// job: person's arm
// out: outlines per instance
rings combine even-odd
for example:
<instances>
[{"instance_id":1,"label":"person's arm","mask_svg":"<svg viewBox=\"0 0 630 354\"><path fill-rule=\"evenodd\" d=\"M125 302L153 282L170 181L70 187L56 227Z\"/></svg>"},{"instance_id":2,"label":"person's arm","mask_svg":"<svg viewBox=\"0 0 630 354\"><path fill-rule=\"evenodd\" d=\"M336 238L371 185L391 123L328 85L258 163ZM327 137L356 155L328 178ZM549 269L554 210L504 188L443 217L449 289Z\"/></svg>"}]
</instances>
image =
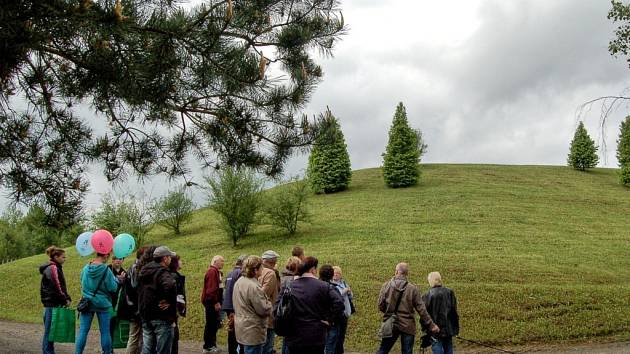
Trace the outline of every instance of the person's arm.
<instances>
[{"instance_id":1,"label":"person's arm","mask_svg":"<svg viewBox=\"0 0 630 354\"><path fill-rule=\"evenodd\" d=\"M105 271L108 273L105 278L103 282L108 293L115 293L118 289L119 283L117 277L113 274L112 269L108 267Z\"/></svg>"},{"instance_id":2,"label":"person's arm","mask_svg":"<svg viewBox=\"0 0 630 354\"><path fill-rule=\"evenodd\" d=\"M330 297L332 302L331 307L331 312L333 319L337 319L345 315L344 314L345 306L343 300L339 291L336 286L332 285L328 287L328 296Z\"/></svg>"},{"instance_id":3,"label":"person's arm","mask_svg":"<svg viewBox=\"0 0 630 354\"><path fill-rule=\"evenodd\" d=\"M59 273L56 264L52 264L45 270L50 271L50 278L53 284L55 291L55 295L59 301L65 304L69 301L69 296L63 291L59 277Z\"/></svg>"},{"instance_id":4,"label":"person's arm","mask_svg":"<svg viewBox=\"0 0 630 354\"><path fill-rule=\"evenodd\" d=\"M387 283L382 286L379 295L377 302L377 305L380 312L385 313L387 310L387 287L388 283Z\"/></svg>"},{"instance_id":5,"label":"person's arm","mask_svg":"<svg viewBox=\"0 0 630 354\"><path fill-rule=\"evenodd\" d=\"M457 334L459 331L459 317L457 309L457 300L455 295L453 291L451 291L451 298L452 306L451 313L452 323L454 328Z\"/></svg>"},{"instance_id":6,"label":"person's arm","mask_svg":"<svg viewBox=\"0 0 630 354\"><path fill-rule=\"evenodd\" d=\"M252 306L256 314L261 317L265 317L271 314L272 307L271 303L264 292L261 288L252 288L253 290L248 291L251 297Z\"/></svg>"}]
</instances>

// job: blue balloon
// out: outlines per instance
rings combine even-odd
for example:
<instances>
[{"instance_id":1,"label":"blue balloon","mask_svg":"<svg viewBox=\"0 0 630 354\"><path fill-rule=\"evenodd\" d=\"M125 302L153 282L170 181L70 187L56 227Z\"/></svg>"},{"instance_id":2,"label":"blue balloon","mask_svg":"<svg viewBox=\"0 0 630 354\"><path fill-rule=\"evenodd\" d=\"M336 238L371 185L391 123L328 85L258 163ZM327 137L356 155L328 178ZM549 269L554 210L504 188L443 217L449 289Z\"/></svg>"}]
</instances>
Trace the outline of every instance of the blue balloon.
<instances>
[{"instance_id":1,"label":"blue balloon","mask_svg":"<svg viewBox=\"0 0 630 354\"><path fill-rule=\"evenodd\" d=\"M120 234L114 238L113 253L116 258L123 258L127 257L134 251L135 247L135 240L132 235L125 233Z\"/></svg>"},{"instance_id":2,"label":"blue balloon","mask_svg":"<svg viewBox=\"0 0 630 354\"><path fill-rule=\"evenodd\" d=\"M84 232L77 237L76 243L75 245L78 252L80 256L87 256L93 253L94 249L91 244L91 239L93 232L89 231L85 232Z\"/></svg>"}]
</instances>

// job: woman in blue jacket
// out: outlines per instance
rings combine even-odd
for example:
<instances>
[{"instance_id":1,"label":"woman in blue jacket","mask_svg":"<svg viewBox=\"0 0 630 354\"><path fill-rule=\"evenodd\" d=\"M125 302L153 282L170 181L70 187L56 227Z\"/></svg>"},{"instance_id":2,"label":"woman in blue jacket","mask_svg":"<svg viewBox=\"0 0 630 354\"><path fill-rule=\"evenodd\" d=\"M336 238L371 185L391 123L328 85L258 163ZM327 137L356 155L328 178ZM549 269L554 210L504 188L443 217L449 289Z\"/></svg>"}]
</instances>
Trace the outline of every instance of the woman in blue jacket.
<instances>
[{"instance_id":1,"label":"woman in blue jacket","mask_svg":"<svg viewBox=\"0 0 630 354\"><path fill-rule=\"evenodd\" d=\"M111 298L111 294L117 291L118 287L118 283L116 278L107 266L108 259L110 255L97 253L97 257L84 267L81 273L81 280L82 296L89 299L89 310L80 314L80 328L78 337L76 343L75 354L82 354L85 347L88 335L94 315L96 314L99 323L101 347L104 354L113 354L111 335L110 337L110 310L112 307Z\"/></svg>"}]
</instances>

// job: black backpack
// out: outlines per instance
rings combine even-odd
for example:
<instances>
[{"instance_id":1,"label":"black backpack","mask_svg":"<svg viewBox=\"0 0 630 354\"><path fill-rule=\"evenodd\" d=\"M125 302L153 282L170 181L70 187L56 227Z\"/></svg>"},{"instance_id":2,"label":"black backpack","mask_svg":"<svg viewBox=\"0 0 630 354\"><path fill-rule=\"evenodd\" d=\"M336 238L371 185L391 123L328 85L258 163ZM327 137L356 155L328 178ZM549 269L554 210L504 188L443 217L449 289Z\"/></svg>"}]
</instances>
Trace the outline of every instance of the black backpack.
<instances>
[{"instance_id":1,"label":"black backpack","mask_svg":"<svg viewBox=\"0 0 630 354\"><path fill-rule=\"evenodd\" d=\"M275 333L280 336L287 336L293 334L295 327L293 324L293 318L296 304L291 289L291 283L289 282L282 290L279 296L278 302L274 312L274 317L273 321Z\"/></svg>"}]
</instances>

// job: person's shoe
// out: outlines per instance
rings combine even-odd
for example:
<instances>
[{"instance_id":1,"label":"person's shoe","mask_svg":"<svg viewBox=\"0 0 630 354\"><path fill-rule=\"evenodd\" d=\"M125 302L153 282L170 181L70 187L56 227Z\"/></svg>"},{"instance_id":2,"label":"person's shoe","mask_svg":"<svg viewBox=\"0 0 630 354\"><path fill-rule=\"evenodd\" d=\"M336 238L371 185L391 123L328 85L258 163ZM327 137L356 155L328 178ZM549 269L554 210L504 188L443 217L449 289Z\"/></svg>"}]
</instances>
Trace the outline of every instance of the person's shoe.
<instances>
[{"instance_id":1,"label":"person's shoe","mask_svg":"<svg viewBox=\"0 0 630 354\"><path fill-rule=\"evenodd\" d=\"M203 354L211 354L220 353L221 351L221 349L215 346L212 347L207 349L205 349L203 350Z\"/></svg>"}]
</instances>

